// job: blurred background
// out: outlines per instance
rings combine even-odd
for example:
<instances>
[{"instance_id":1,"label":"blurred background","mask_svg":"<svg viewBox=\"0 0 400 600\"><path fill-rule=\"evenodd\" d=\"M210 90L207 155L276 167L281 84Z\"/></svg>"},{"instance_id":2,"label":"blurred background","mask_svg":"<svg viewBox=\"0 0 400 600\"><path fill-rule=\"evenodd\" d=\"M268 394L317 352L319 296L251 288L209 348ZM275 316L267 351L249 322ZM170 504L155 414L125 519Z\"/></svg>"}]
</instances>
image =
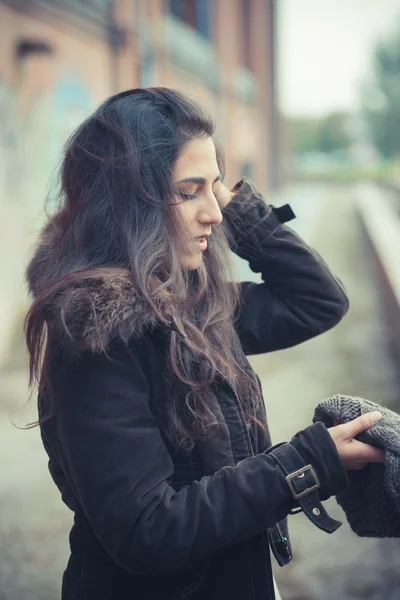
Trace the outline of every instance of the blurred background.
<instances>
[{"instance_id":1,"label":"blurred background","mask_svg":"<svg viewBox=\"0 0 400 600\"><path fill-rule=\"evenodd\" d=\"M289 350L251 358L261 377L274 441L286 440L311 421L315 405L322 399L339 392L367 397L400 412L400 264L400 0L0 0L0 306L0 600L55 600L60 597L60 580L68 555L68 533L72 520L49 476L37 429L22 431L18 429L36 418L35 398L29 399L22 322L29 302L24 282L24 270L44 218L44 202L67 135L107 96L124 89L157 85L179 88L216 113L219 135L227 153L227 183L232 186L240 178L248 175L274 204L290 202L298 217L292 226L321 254L348 289L351 311L338 327L316 339ZM360 539L352 533L334 500L328 501L328 510L344 524L332 537L316 529L300 515L290 518L295 559L289 567L274 569L284 600L400 599L400 543L396 540ZM238 279L258 279L243 262L235 258Z\"/></svg>"}]
</instances>

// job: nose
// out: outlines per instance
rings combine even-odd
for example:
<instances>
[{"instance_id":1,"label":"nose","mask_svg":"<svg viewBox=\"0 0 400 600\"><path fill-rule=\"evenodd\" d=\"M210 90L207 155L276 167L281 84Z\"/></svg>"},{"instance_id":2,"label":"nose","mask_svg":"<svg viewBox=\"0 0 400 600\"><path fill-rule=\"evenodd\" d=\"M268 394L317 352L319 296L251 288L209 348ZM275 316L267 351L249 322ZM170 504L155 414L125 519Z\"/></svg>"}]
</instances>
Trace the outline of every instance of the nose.
<instances>
[{"instance_id":1,"label":"nose","mask_svg":"<svg viewBox=\"0 0 400 600\"><path fill-rule=\"evenodd\" d=\"M216 199L212 192L205 200L203 205L199 211L198 220L203 224L217 225L221 223L223 218L220 208Z\"/></svg>"}]
</instances>

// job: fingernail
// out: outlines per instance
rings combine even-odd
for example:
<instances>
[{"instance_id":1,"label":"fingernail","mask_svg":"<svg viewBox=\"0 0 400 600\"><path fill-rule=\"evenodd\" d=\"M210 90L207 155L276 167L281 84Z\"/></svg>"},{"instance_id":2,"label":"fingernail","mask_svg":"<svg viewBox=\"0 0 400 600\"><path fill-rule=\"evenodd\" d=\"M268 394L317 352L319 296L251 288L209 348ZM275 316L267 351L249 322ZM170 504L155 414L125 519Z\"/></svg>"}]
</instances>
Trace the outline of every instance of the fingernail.
<instances>
[{"instance_id":1,"label":"fingernail","mask_svg":"<svg viewBox=\"0 0 400 600\"><path fill-rule=\"evenodd\" d=\"M373 424L377 423L378 422L382 419L382 414L378 411L374 411L370 413L370 418Z\"/></svg>"}]
</instances>

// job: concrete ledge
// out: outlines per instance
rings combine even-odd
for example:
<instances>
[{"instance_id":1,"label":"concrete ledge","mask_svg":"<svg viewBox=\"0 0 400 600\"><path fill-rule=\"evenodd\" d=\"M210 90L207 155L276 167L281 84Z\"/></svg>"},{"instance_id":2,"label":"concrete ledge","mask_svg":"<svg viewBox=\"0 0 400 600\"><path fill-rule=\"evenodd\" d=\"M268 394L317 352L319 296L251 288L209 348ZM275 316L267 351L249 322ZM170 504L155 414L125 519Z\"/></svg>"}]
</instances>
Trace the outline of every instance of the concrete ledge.
<instances>
[{"instance_id":1,"label":"concrete ledge","mask_svg":"<svg viewBox=\"0 0 400 600\"><path fill-rule=\"evenodd\" d=\"M377 276L377 282L384 306L389 335L400 362L400 214L396 206L392 195L377 185L367 184L360 184L356 189L356 207L371 253Z\"/></svg>"}]
</instances>

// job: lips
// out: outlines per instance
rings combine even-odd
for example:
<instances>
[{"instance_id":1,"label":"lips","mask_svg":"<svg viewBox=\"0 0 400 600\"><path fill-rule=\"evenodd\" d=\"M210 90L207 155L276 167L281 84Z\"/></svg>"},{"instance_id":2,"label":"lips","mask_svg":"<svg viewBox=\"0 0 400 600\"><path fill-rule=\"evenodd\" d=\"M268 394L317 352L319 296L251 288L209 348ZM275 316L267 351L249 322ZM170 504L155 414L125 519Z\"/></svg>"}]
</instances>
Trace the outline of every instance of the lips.
<instances>
[{"instance_id":1,"label":"lips","mask_svg":"<svg viewBox=\"0 0 400 600\"><path fill-rule=\"evenodd\" d=\"M201 250L203 251L207 249L207 236L202 236L197 238L196 238L199 243Z\"/></svg>"}]
</instances>

